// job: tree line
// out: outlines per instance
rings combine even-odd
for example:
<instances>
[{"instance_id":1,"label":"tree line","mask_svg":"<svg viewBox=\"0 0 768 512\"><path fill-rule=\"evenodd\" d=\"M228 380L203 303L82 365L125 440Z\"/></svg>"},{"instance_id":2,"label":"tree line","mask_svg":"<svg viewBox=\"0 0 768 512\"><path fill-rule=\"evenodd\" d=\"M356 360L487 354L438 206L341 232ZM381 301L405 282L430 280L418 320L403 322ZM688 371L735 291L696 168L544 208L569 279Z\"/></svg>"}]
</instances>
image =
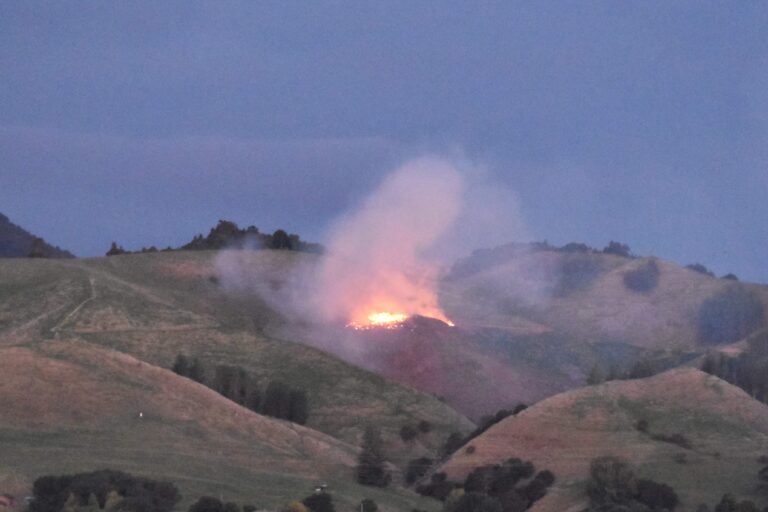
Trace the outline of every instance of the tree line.
<instances>
[{"instance_id":1,"label":"tree line","mask_svg":"<svg viewBox=\"0 0 768 512\"><path fill-rule=\"evenodd\" d=\"M201 234L195 235L191 241L177 248L167 247L160 251L190 250L252 249L262 249L285 250L320 253L324 250L320 244L306 242L300 239L299 235L287 233L284 229L279 229L272 233L261 233L257 227L239 228L237 224L231 221L220 220L216 226L210 230L206 237ZM113 241L109 249L106 253L107 256L112 256L132 253ZM134 252L147 253L159 251L154 245Z\"/></svg>"},{"instance_id":2,"label":"tree line","mask_svg":"<svg viewBox=\"0 0 768 512\"><path fill-rule=\"evenodd\" d=\"M306 424L309 414L308 400L306 391L292 387L280 381L274 380L268 382L262 393L257 380L242 367L229 365L218 365L213 368L213 376L209 378L203 365L198 358L190 358L183 354L178 354L172 367L173 371L177 374L205 385L216 392L240 405L260 414L290 421L299 424Z\"/></svg>"}]
</instances>

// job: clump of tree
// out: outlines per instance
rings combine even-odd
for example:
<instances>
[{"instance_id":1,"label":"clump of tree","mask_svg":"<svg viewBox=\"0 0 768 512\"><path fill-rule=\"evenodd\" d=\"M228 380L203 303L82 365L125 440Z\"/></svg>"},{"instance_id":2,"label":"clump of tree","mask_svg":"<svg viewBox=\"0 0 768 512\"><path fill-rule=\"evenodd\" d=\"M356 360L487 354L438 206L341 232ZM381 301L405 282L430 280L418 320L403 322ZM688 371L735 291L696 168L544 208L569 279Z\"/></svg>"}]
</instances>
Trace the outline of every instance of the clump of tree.
<instances>
[{"instance_id":1,"label":"clump of tree","mask_svg":"<svg viewBox=\"0 0 768 512\"><path fill-rule=\"evenodd\" d=\"M610 241L606 247L601 251L605 254L614 255L626 258L630 258L631 256L630 248L628 245L618 242L614 241Z\"/></svg>"},{"instance_id":2,"label":"clump of tree","mask_svg":"<svg viewBox=\"0 0 768 512\"><path fill-rule=\"evenodd\" d=\"M675 509L679 501L677 494L671 486L648 479L640 479L636 477L633 471L625 461L611 456L596 458L590 464L590 477L587 484L587 491L590 501L588 512L617 512L630 510L640 512L663 511L671 511Z\"/></svg>"},{"instance_id":3,"label":"clump of tree","mask_svg":"<svg viewBox=\"0 0 768 512\"><path fill-rule=\"evenodd\" d=\"M432 430L432 426L430 422L426 420L421 420L415 425L407 424L402 426L399 433L401 438L404 442L408 442L412 441L422 434L428 434Z\"/></svg>"},{"instance_id":4,"label":"clump of tree","mask_svg":"<svg viewBox=\"0 0 768 512\"><path fill-rule=\"evenodd\" d=\"M331 494L324 490L320 490L302 500L302 504L311 512L336 512Z\"/></svg>"},{"instance_id":5,"label":"clump of tree","mask_svg":"<svg viewBox=\"0 0 768 512\"><path fill-rule=\"evenodd\" d=\"M701 370L705 372L716 376L730 383L739 387L748 393L754 398L768 404L768 332L764 331L750 337L747 341L747 347L737 356L730 356L721 352L709 353L702 363Z\"/></svg>"},{"instance_id":6,"label":"clump of tree","mask_svg":"<svg viewBox=\"0 0 768 512\"><path fill-rule=\"evenodd\" d=\"M765 325L764 307L760 299L751 291L742 285L733 284L705 300L699 308L697 324L699 333L699 339L702 343L709 344L727 343L737 341L749 335Z\"/></svg>"},{"instance_id":7,"label":"clump of tree","mask_svg":"<svg viewBox=\"0 0 768 512\"><path fill-rule=\"evenodd\" d=\"M229 365L218 365L214 368L213 377L209 382L203 366L197 358L192 359L180 353L174 363L172 369L175 373L203 384L225 397L257 413L293 422L299 424L306 424L309 414L309 405L306 391L292 387L280 381L269 381L262 396L256 379L252 376L242 367Z\"/></svg>"},{"instance_id":8,"label":"clump of tree","mask_svg":"<svg viewBox=\"0 0 768 512\"><path fill-rule=\"evenodd\" d=\"M356 479L359 484L378 487L384 487L388 486L391 480L391 475L386 466L386 461L383 452L383 444L380 433L375 427L370 426L364 431L361 450L359 454L356 469Z\"/></svg>"},{"instance_id":9,"label":"clump of tree","mask_svg":"<svg viewBox=\"0 0 768 512\"><path fill-rule=\"evenodd\" d=\"M702 264L698 263L694 263L685 266L685 268L701 274L713 277L715 276L714 272L710 271L707 267Z\"/></svg>"},{"instance_id":10,"label":"clump of tree","mask_svg":"<svg viewBox=\"0 0 768 512\"><path fill-rule=\"evenodd\" d=\"M714 511L717 512L760 512L760 510L755 503L750 500L746 500L738 501L735 496L729 493L725 493L722 497L720 502L715 506ZM708 512L710 509L704 503L698 507L697 512Z\"/></svg>"},{"instance_id":11,"label":"clump of tree","mask_svg":"<svg viewBox=\"0 0 768 512\"><path fill-rule=\"evenodd\" d=\"M575 253L588 254L597 252L595 249L583 243L575 242L571 242L564 245L558 249L559 252L570 253Z\"/></svg>"},{"instance_id":12,"label":"clump of tree","mask_svg":"<svg viewBox=\"0 0 768 512\"><path fill-rule=\"evenodd\" d=\"M495 510L501 512L521 512L528 509L537 501L546 495L548 489L555 481L555 475L549 470L536 471L535 466L529 461L523 461L517 458L511 458L501 464L487 465L475 468L466 478L463 484L449 482L443 473L434 474L430 482L417 488L420 494L445 501L444 511L454 511Z\"/></svg>"},{"instance_id":13,"label":"clump of tree","mask_svg":"<svg viewBox=\"0 0 768 512\"><path fill-rule=\"evenodd\" d=\"M261 233L257 227L251 226L242 229L234 222L221 219L205 238L201 233L193 238L194 239L180 248L187 250L218 250L226 248L233 249L262 249L289 250L309 252L322 252L322 247L318 244L303 242L297 234L289 234L280 228L271 234Z\"/></svg>"},{"instance_id":14,"label":"clump of tree","mask_svg":"<svg viewBox=\"0 0 768 512\"><path fill-rule=\"evenodd\" d=\"M111 470L101 470L92 472L60 476L42 476L33 483L33 498L29 506L29 512L60 512L85 508L114 511L141 512L171 512L181 498L178 489L172 483L133 476L127 473Z\"/></svg>"},{"instance_id":15,"label":"clump of tree","mask_svg":"<svg viewBox=\"0 0 768 512\"><path fill-rule=\"evenodd\" d=\"M659 282L660 274L660 269L655 259L649 259L635 268L624 273L623 278L623 282L626 288L632 291L640 293L648 293L656 288Z\"/></svg>"}]
</instances>

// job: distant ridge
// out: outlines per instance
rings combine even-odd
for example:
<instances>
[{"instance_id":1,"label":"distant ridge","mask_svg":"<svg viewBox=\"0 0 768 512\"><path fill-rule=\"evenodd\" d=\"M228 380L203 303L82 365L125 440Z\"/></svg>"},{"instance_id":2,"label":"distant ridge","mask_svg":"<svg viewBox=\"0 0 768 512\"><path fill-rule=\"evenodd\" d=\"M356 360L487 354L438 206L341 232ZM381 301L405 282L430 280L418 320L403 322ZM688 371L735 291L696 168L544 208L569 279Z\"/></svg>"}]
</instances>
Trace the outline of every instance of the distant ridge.
<instances>
[{"instance_id":1,"label":"distant ridge","mask_svg":"<svg viewBox=\"0 0 768 512\"><path fill-rule=\"evenodd\" d=\"M34 257L57 258L74 258L75 256L71 253L58 247L50 245L43 240L11 222L6 216L0 213L0 257Z\"/></svg>"}]
</instances>

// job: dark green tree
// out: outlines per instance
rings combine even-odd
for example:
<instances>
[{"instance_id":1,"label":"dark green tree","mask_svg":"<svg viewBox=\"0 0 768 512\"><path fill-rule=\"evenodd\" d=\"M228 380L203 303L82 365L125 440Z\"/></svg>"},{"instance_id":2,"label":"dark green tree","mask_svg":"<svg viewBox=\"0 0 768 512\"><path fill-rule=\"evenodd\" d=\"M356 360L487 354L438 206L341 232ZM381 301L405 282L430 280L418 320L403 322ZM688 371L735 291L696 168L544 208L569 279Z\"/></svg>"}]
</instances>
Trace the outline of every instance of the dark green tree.
<instances>
[{"instance_id":1,"label":"dark green tree","mask_svg":"<svg viewBox=\"0 0 768 512\"><path fill-rule=\"evenodd\" d=\"M386 487L391 480L391 476L385 465L385 460L382 449L382 442L380 434L376 428L369 426L365 431L363 437L363 441L356 470L358 483L365 485L380 487Z\"/></svg>"}]
</instances>

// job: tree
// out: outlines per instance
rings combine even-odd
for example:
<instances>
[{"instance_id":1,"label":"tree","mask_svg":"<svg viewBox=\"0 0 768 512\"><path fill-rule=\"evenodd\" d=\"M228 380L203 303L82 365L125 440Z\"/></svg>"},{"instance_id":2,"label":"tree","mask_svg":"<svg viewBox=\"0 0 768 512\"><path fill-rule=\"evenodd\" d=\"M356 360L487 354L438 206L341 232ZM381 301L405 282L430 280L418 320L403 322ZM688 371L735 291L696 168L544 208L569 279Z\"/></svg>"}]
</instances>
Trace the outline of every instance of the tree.
<instances>
[{"instance_id":1,"label":"tree","mask_svg":"<svg viewBox=\"0 0 768 512\"><path fill-rule=\"evenodd\" d=\"M591 502L598 504L624 504L631 501L636 491L636 481L633 472L625 462L615 457L605 456L592 460L590 467L590 478L587 485L587 491Z\"/></svg>"},{"instance_id":2,"label":"tree","mask_svg":"<svg viewBox=\"0 0 768 512\"><path fill-rule=\"evenodd\" d=\"M379 431L373 427L369 426L364 433L361 451L358 457L358 462L356 470L358 483L365 485L380 487L386 487L391 480L391 476L385 466L385 460L382 451L382 442Z\"/></svg>"},{"instance_id":3,"label":"tree","mask_svg":"<svg viewBox=\"0 0 768 512\"><path fill-rule=\"evenodd\" d=\"M489 496L485 494L474 492L467 492L456 501L449 509L448 505L444 508L445 512L503 512L502 506L498 499Z\"/></svg>"},{"instance_id":4,"label":"tree","mask_svg":"<svg viewBox=\"0 0 768 512\"><path fill-rule=\"evenodd\" d=\"M192 380L204 384L206 379L205 374L204 368L198 358L194 358L190 367L188 377Z\"/></svg>"},{"instance_id":5,"label":"tree","mask_svg":"<svg viewBox=\"0 0 768 512\"><path fill-rule=\"evenodd\" d=\"M172 368L173 372L181 376L188 377L190 372L190 363L188 358L182 354L178 354Z\"/></svg>"},{"instance_id":6,"label":"tree","mask_svg":"<svg viewBox=\"0 0 768 512\"><path fill-rule=\"evenodd\" d=\"M281 229L277 229L273 234L271 238L271 249L285 249L289 250L293 248L291 239L287 233Z\"/></svg>"},{"instance_id":7,"label":"tree","mask_svg":"<svg viewBox=\"0 0 768 512\"><path fill-rule=\"evenodd\" d=\"M309 415L307 395L305 391L293 389L289 391L289 406L287 419L292 422L303 425L306 424Z\"/></svg>"},{"instance_id":8,"label":"tree","mask_svg":"<svg viewBox=\"0 0 768 512\"><path fill-rule=\"evenodd\" d=\"M267 386L265 393L262 409L263 414L277 418L284 419L288 419L290 408L290 392L288 387L280 381L271 381Z\"/></svg>"},{"instance_id":9,"label":"tree","mask_svg":"<svg viewBox=\"0 0 768 512\"><path fill-rule=\"evenodd\" d=\"M608 245L601 251L605 254L610 254L627 258L631 257L629 246L615 241L610 241Z\"/></svg>"},{"instance_id":10,"label":"tree","mask_svg":"<svg viewBox=\"0 0 768 512\"><path fill-rule=\"evenodd\" d=\"M427 472L432 465L434 461L427 457L420 457L422 458L413 459L408 463L405 475L405 480L408 485L411 485L427 473Z\"/></svg>"},{"instance_id":11,"label":"tree","mask_svg":"<svg viewBox=\"0 0 768 512\"><path fill-rule=\"evenodd\" d=\"M640 293L647 293L656 288L659 282L660 274L660 270L655 260L650 259L637 267L624 273L623 280L625 287L633 291Z\"/></svg>"},{"instance_id":12,"label":"tree","mask_svg":"<svg viewBox=\"0 0 768 512\"><path fill-rule=\"evenodd\" d=\"M758 329L764 324L764 311L762 301L752 292L743 286L736 283L717 293L704 301L699 309L698 318L698 325L700 340L705 343L721 343L737 341Z\"/></svg>"},{"instance_id":13,"label":"tree","mask_svg":"<svg viewBox=\"0 0 768 512\"><path fill-rule=\"evenodd\" d=\"M432 425L429 421L425 420L421 420L418 424L417 428L420 432L425 434L430 432L432 429Z\"/></svg>"},{"instance_id":14,"label":"tree","mask_svg":"<svg viewBox=\"0 0 768 512\"><path fill-rule=\"evenodd\" d=\"M639 479L637 482L637 500L654 510L662 510L660 509L672 510L678 505L678 497L674 490L670 486L647 479Z\"/></svg>"},{"instance_id":15,"label":"tree","mask_svg":"<svg viewBox=\"0 0 768 512\"><path fill-rule=\"evenodd\" d=\"M335 510L331 495L325 492L317 492L305 498L302 502L311 512L335 512Z\"/></svg>"},{"instance_id":16,"label":"tree","mask_svg":"<svg viewBox=\"0 0 768 512\"><path fill-rule=\"evenodd\" d=\"M43 258L47 257L46 245L43 239L39 237L34 237L32 241L31 247L27 255L30 258Z\"/></svg>"},{"instance_id":17,"label":"tree","mask_svg":"<svg viewBox=\"0 0 768 512\"><path fill-rule=\"evenodd\" d=\"M112 256L119 255L127 253L126 252L123 248L113 241L111 244L110 249L107 251L106 256Z\"/></svg>"}]
</instances>

